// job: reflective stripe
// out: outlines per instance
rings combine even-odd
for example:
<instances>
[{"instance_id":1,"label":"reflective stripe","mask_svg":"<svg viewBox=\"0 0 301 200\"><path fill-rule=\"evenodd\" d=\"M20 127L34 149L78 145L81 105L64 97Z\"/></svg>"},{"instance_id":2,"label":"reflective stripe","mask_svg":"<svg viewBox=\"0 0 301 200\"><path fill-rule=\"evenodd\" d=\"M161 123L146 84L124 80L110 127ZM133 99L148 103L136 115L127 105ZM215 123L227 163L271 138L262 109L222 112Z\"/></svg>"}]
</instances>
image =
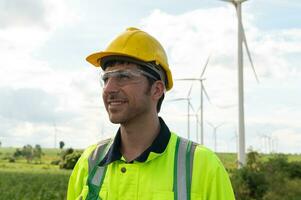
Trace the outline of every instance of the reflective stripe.
<instances>
[{"instance_id":1,"label":"reflective stripe","mask_svg":"<svg viewBox=\"0 0 301 200\"><path fill-rule=\"evenodd\" d=\"M174 160L174 183L173 181L174 199L177 200L190 200L191 185L192 179L193 165L194 155L197 144L183 138L179 137L178 136L176 144ZM107 140L99 144L91 154L88 160L89 170L89 174L87 184L89 188L89 192L87 196L86 200L100 200L99 196L99 192L103 183L105 177L107 166L102 167L98 165L105 155L106 155L107 151L111 145L112 140Z\"/></svg>"},{"instance_id":2,"label":"reflective stripe","mask_svg":"<svg viewBox=\"0 0 301 200\"><path fill-rule=\"evenodd\" d=\"M177 137L175 148L174 161L174 167L173 182L173 188L174 196L174 200L177 200L178 198L178 186L177 184L178 180L177 181L178 174L177 176L178 168L177 170L178 166L178 151L179 147L180 139L181 138Z\"/></svg>"},{"instance_id":3,"label":"reflective stripe","mask_svg":"<svg viewBox=\"0 0 301 200\"><path fill-rule=\"evenodd\" d=\"M95 166L99 164L99 163L103 158L105 155L104 153L102 157L101 155L106 147L110 146L109 144L113 141L110 137L109 139L103 141L99 143L95 149L91 154L88 159L89 174L91 173Z\"/></svg>"},{"instance_id":4,"label":"reflective stripe","mask_svg":"<svg viewBox=\"0 0 301 200\"><path fill-rule=\"evenodd\" d=\"M98 186L102 183L101 182L103 175L104 177L105 167L103 167L97 166L97 169L94 175L94 177L93 177L91 182L93 182L91 183Z\"/></svg>"},{"instance_id":5,"label":"reflective stripe","mask_svg":"<svg viewBox=\"0 0 301 200\"><path fill-rule=\"evenodd\" d=\"M191 186L192 176L193 164L194 154L197 144L193 143L193 142L183 138L180 137L178 138L179 142L179 146L177 152L176 150L175 158L175 162L177 162L177 166L174 170L178 171L175 173L177 177L173 178L177 180L176 184L174 181L174 188L177 187L176 191L173 191L176 193L175 198L175 200L190 200L191 198Z\"/></svg>"},{"instance_id":6,"label":"reflective stripe","mask_svg":"<svg viewBox=\"0 0 301 200\"><path fill-rule=\"evenodd\" d=\"M192 143L190 151L190 181L192 181L192 177L193 167L194 156L195 150L198 144L193 142Z\"/></svg>"},{"instance_id":7,"label":"reflective stripe","mask_svg":"<svg viewBox=\"0 0 301 200\"><path fill-rule=\"evenodd\" d=\"M108 166L98 166L98 165L105 156L110 147L113 140L111 138L100 143L91 154L89 157L88 161L89 169L89 175L87 180L87 184L89 188L88 193L86 200L100 200L99 193L100 190L104 179L107 167Z\"/></svg>"},{"instance_id":8,"label":"reflective stripe","mask_svg":"<svg viewBox=\"0 0 301 200\"><path fill-rule=\"evenodd\" d=\"M179 200L186 200L187 198L186 178L186 153L188 142L188 140L181 138L180 139L180 140L177 158L177 196Z\"/></svg>"}]
</instances>

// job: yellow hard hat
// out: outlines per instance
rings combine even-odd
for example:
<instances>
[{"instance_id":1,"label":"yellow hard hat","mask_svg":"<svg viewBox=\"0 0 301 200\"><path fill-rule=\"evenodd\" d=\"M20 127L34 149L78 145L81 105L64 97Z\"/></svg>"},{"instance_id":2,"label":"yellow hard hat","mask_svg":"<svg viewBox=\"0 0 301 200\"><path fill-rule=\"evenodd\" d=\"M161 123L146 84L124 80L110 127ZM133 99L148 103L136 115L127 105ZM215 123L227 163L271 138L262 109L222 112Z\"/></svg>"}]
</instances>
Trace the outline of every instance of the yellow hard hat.
<instances>
[{"instance_id":1,"label":"yellow hard hat","mask_svg":"<svg viewBox=\"0 0 301 200\"><path fill-rule=\"evenodd\" d=\"M95 66L100 67L102 59L109 56L124 56L129 57L145 62L154 62L162 67L165 72L167 79L166 90L170 90L172 88L173 84L172 76L171 72L169 68L168 61L166 54L163 48L159 42L153 37L147 33L143 31L136 28L131 27L126 29L126 31L122 33L109 44L105 51L98 52L90 55L85 59Z\"/></svg>"}]
</instances>

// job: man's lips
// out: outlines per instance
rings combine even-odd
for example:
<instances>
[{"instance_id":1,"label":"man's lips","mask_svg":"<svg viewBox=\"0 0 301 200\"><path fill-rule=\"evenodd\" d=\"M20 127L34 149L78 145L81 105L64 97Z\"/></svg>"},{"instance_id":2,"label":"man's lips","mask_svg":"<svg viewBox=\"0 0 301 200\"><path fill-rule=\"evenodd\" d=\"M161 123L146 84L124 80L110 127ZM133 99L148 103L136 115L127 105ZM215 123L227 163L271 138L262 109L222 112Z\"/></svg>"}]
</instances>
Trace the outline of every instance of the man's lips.
<instances>
[{"instance_id":1,"label":"man's lips","mask_svg":"<svg viewBox=\"0 0 301 200\"><path fill-rule=\"evenodd\" d=\"M118 106L123 104L127 102L126 100L122 99L115 99L113 100L108 100L108 105L111 106Z\"/></svg>"}]
</instances>

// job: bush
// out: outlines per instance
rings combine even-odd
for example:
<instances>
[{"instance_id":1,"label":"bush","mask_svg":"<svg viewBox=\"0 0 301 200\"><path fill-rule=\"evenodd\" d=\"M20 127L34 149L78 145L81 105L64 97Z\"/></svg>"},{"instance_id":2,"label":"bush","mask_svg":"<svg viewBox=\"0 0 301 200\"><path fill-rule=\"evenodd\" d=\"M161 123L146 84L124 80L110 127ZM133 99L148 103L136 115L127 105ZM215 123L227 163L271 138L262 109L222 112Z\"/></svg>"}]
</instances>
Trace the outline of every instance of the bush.
<instances>
[{"instance_id":1,"label":"bush","mask_svg":"<svg viewBox=\"0 0 301 200\"><path fill-rule=\"evenodd\" d=\"M261 199L264 195L267 190L267 183L266 178L264 173L260 171L259 172L250 170L249 168L245 167L244 168L236 170L232 176L232 184L235 189L235 195L237 199L253 200L254 199Z\"/></svg>"},{"instance_id":2,"label":"bush","mask_svg":"<svg viewBox=\"0 0 301 200\"><path fill-rule=\"evenodd\" d=\"M287 156L280 154L274 154L268 161L264 163L261 161L260 154L252 151L248 153L246 166L240 169L234 170L232 174L231 179L235 194L237 200L301 200L301 192L300 188L301 182L301 162L288 162Z\"/></svg>"},{"instance_id":3,"label":"bush","mask_svg":"<svg viewBox=\"0 0 301 200\"><path fill-rule=\"evenodd\" d=\"M9 157L8 160L8 162L13 163L15 162L15 158L13 157Z\"/></svg>"},{"instance_id":4,"label":"bush","mask_svg":"<svg viewBox=\"0 0 301 200\"><path fill-rule=\"evenodd\" d=\"M53 162L52 160L50 164L53 165L59 165L61 161L62 160L53 160Z\"/></svg>"},{"instance_id":5,"label":"bush","mask_svg":"<svg viewBox=\"0 0 301 200\"><path fill-rule=\"evenodd\" d=\"M80 157L82 153L81 151L75 151L71 148L69 148L64 151L61 152L61 160L59 164L60 168L63 169L73 169L77 161Z\"/></svg>"},{"instance_id":6,"label":"bush","mask_svg":"<svg viewBox=\"0 0 301 200\"><path fill-rule=\"evenodd\" d=\"M300 200L301 198L301 189L300 191L301 180L299 179L292 180L286 179L282 179L282 182L276 182L271 183L269 190L263 198L263 200Z\"/></svg>"},{"instance_id":7,"label":"bush","mask_svg":"<svg viewBox=\"0 0 301 200\"><path fill-rule=\"evenodd\" d=\"M61 152L62 161L63 160L65 160L65 157L68 155L73 153L74 152L73 148L70 148L66 149L67 150Z\"/></svg>"},{"instance_id":8,"label":"bush","mask_svg":"<svg viewBox=\"0 0 301 200\"><path fill-rule=\"evenodd\" d=\"M71 154L64 155L66 156L64 158L66 159L62 160L62 162L60 164L60 168L67 169L73 169L76 163L80 157L81 156L81 152L75 151L76 152L72 152Z\"/></svg>"},{"instance_id":9,"label":"bush","mask_svg":"<svg viewBox=\"0 0 301 200\"><path fill-rule=\"evenodd\" d=\"M294 161L296 162L291 162L287 168L288 170L289 176L291 179L295 179L296 178L301 179L301 162L298 162Z\"/></svg>"}]
</instances>

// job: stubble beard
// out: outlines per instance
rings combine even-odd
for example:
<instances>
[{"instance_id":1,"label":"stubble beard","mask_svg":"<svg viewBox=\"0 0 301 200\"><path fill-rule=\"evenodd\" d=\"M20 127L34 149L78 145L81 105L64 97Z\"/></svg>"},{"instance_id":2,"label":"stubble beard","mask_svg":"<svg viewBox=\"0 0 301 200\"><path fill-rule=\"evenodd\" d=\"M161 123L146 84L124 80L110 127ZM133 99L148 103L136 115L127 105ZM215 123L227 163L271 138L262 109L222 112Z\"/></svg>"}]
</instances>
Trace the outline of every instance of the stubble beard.
<instances>
[{"instance_id":1,"label":"stubble beard","mask_svg":"<svg viewBox=\"0 0 301 200\"><path fill-rule=\"evenodd\" d=\"M151 111L150 94L150 89L148 86L145 91L141 94L145 96L144 97L138 100L143 100L143 102L139 103L139 106L135 105L133 106L129 104L129 101L126 106L128 107L124 108L123 109L118 111L112 112L111 112L108 107L107 110L109 117L110 121L114 124L126 125L131 123L132 122L146 115Z\"/></svg>"}]
</instances>

